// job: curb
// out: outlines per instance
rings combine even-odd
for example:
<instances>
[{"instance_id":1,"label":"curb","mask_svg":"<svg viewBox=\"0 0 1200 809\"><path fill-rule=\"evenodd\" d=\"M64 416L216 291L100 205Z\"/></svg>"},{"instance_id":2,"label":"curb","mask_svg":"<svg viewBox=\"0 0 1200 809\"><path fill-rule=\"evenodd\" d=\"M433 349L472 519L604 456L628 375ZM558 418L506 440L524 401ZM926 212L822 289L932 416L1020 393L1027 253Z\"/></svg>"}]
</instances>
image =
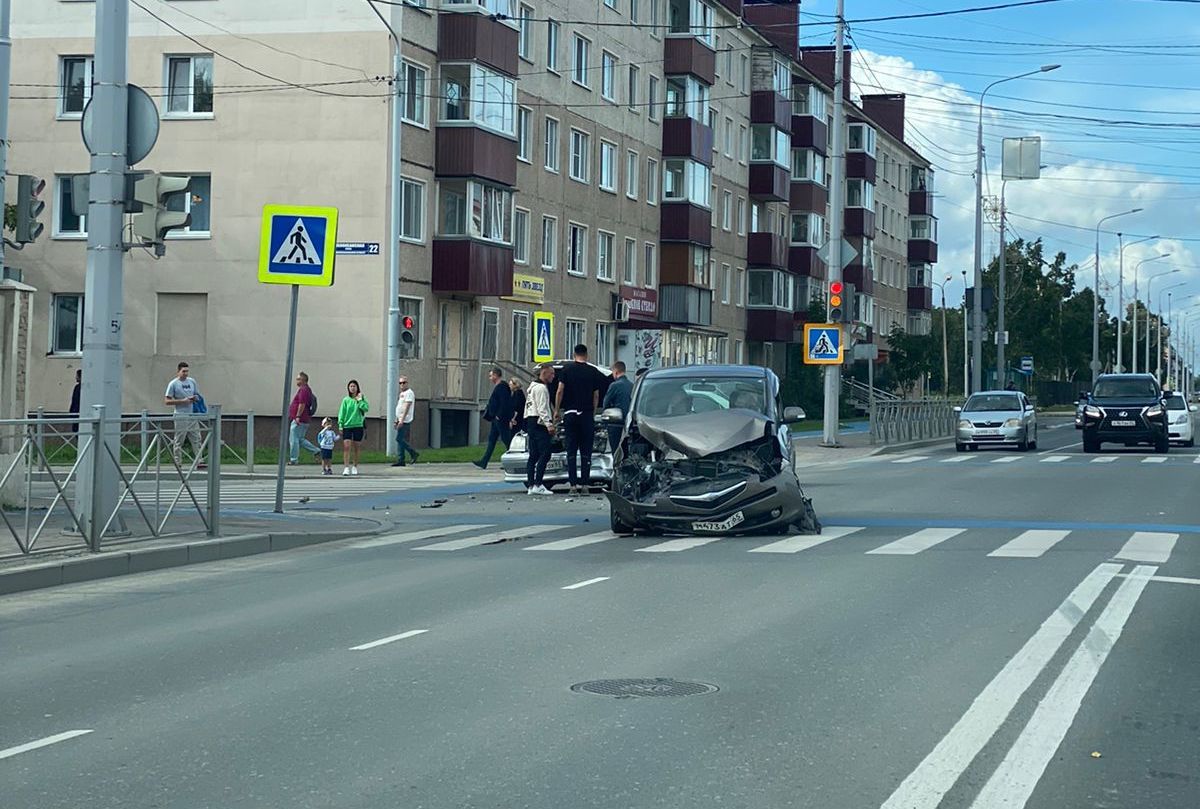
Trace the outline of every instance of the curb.
<instances>
[{"instance_id":1,"label":"curb","mask_svg":"<svg viewBox=\"0 0 1200 809\"><path fill-rule=\"evenodd\" d=\"M872 455L890 454L897 453L909 450L939 445L945 443L953 443L955 439L951 436L942 437L882 446L878 447Z\"/></svg>"},{"instance_id":2,"label":"curb","mask_svg":"<svg viewBox=\"0 0 1200 809\"><path fill-rule=\"evenodd\" d=\"M373 535L376 531L351 530L309 533L285 532L251 534L202 540L169 546L99 553L95 556L43 563L0 573L0 595L4 595L66 584L97 580L130 574L291 549L316 544Z\"/></svg>"}]
</instances>

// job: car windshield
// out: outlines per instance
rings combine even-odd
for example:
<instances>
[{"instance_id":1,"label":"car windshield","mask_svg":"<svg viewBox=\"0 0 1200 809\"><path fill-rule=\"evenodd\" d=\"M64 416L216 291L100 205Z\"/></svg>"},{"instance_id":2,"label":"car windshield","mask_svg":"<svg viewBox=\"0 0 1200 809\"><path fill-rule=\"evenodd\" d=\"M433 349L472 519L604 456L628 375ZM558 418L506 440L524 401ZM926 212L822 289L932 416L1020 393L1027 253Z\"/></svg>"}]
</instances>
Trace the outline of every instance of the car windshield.
<instances>
[{"instance_id":1,"label":"car windshield","mask_svg":"<svg viewBox=\"0 0 1200 809\"><path fill-rule=\"evenodd\" d=\"M1187 409L1187 405L1182 395L1174 395L1167 399L1167 406L1169 410L1182 411Z\"/></svg>"},{"instance_id":2,"label":"car windshield","mask_svg":"<svg viewBox=\"0 0 1200 809\"><path fill-rule=\"evenodd\" d=\"M967 412L998 411L1020 411L1018 396L1011 394L978 394L970 397L963 410Z\"/></svg>"},{"instance_id":3,"label":"car windshield","mask_svg":"<svg viewBox=\"0 0 1200 809\"><path fill-rule=\"evenodd\" d=\"M1159 394L1154 382L1150 379L1128 378L1118 379L1103 379L1098 381L1093 392L1094 396L1098 398L1154 398Z\"/></svg>"},{"instance_id":4,"label":"car windshield","mask_svg":"<svg viewBox=\"0 0 1200 809\"><path fill-rule=\"evenodd\" d=\"M646 379L642 383L635 410L639 416L666 417L741 408L766 414L766 400L764 382L760 379L703 378L699 379L669 378Z\"/></svg>"}]
</instances>

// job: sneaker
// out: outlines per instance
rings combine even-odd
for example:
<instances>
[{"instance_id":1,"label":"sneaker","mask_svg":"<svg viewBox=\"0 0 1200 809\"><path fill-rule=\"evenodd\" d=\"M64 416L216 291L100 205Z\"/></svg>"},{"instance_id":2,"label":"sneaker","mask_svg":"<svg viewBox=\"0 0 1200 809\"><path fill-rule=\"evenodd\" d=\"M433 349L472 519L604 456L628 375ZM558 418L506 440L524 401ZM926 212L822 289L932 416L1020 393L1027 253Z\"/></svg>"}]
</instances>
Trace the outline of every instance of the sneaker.
<instances>
[{"instance_id":1,"label":"sneaker","mask_svg":"<svg viewBox=\"0 0 1200 809\"><path fill-rule=\"evenodd\" d=\"M543 484L538 486L534 487L533 493L536 495L550 495L554 493L551 490L546 488Z\"/></svg>"},{"instance_id":2,"label":"sneaker","mask_svg":"<svg viewBox=\"0 0 1200 809\"><path fill-rule=\"evenodd\" d=\"M415 464L418 460L419 456L419 452L413 451L411 455L411 463Z\"/></svg>"},{"instance_id":3,"label":"sneaker","mask_svg":"<svg viewBox=\"0 0 1200 809\"><path fill-rule=\"evenodd\" d=\"M348 476L350 475L350 471L349 467L344 467L342 472L342 476Z\"/></svg>"},{"instance_id":4,"label":"sneaker","mask_svg":"<svg viewBox=\"0 0 1200 809\"><path fill-rule=\"evenodd\" d=\"M322 471L322 475L329 476L333 475L332 469L323 469Z\"/></svg>"},{"instance_id":5,"label":"sneaker","mask_svg":"<svg viewBox=\"0 0 1200 809\"><path fill-rule=\"evenodd\" d=\"M357 476L359 474L358 471L357 466L352 466L350 470L350 474L353 476Z\"/></svg>"},{"instance_id":6,"label":"sneaker","mask_svg":"<svg viewBox=\"0 0 1200 809\"><path fill-rule=\"evenodd\" d=\"M537 494L536 489L540 487L532 486L527 486L525 494L528 496Z\"/></svg>"},{"instance_id":7,"label":"sneaker","mask_svg":"<svg viewBox=\"0 0 1200 809\"><path fill-rule=\"evenodd\" d=\"M472 464L478 468L482 470L486 470L486 464L480 461L473 461Z\"/></svg>"},{"instance_id":8,"label":"sneaker","mask_svg":"<svg viewBox=\"0 0 1200 809\"><path fill-rule=\"evenodd\" d=\"M405 463L402 461L398 461L391 464L392 467L400 467L405 466Z\"/></svg>"}]
</instances>

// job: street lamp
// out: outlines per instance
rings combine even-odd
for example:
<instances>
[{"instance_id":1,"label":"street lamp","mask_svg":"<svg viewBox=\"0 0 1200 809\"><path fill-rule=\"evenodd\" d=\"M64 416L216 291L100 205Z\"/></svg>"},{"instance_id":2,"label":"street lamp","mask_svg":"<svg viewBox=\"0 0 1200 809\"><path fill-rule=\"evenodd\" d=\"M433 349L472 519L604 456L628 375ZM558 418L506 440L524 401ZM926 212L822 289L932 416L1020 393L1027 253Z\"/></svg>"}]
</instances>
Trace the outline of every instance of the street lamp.
<instances>
[{"instance_id":1,"label":"street lamp","mask_svg":"<svg viewBox=\"0 0 1200 809\"><path fill-rule=\"evenodd\" d=\"M947 274L941 284L935 281L931 282L940 289L942 301L941 303L942 315L943 347L943 391L949 399L948 362L947 314L946 305L945 285L951 281L953 277L952 274Z\"/></svg>"},{"instance_id":2,"label":"street lamp","mask_svg":"<svg viewBox=\"0 0 1200 809\"><path fill-rule=\"evenodd\" d=\"M1157 336L1156 361L1156 378L1161 384L1162 378L1162 335L1164 324L1162 316L1163 307L1162 304L1162 297L1165 292L1167 299L1167 314L1166 323L1171 323L1171 312L1172 290L1181 286L1185 286L1187 282L1178 282L1160 291L1160 301Z\"/></svg>"},{"instance_id":3,"label":"street lamp","mask_svg":"<svg viewBox=\"0 0 1200 809\"><path fill-rule=\"evenodd\" d=\"M1132 341L1131 345L1132 363L1132 372L1136 374L1138 370L1137 355L1137 322L1138 304L1138 283L1137 279L1139 270L1144 263L1170 257L1172 253L1164 253L1159 255L1139 261L1135 266L1134 277L1134 295L1132 329Z\"/></svg>"},{"instance_id":4,"label":"street lamp","mask_svg":"<svg viewBox=\"0 0 1200 809\"><path fill-rule=\"evenodd\" d=\"M1118 231L1119 253L1119 279L1118 283L1119 291L1117 327L1117 372L1123 372L1123 321L1125 314L1125 307L1123 293L1123 251L1127 247L1153 240L1160 238L1158 235L1142 238L1127 245L1123 243L1123 234ZM1134 310L1136 315L1136 294Z\"/></svg>"},{"instance_id":5,"label":"street lamp","mask_svg":"<svg viewBox=\"0 0 1200 809\"><path fill-rule=\"evenodd\" d=\"M964 295L962 311L963 315L963 332L964 344L963 367L963 394L965 399L970 394L969 379L969 359L967 317L966 298L967 270L960 271L963 277L964 289Z\"/></svg>"},{"instance_id":6,"label":"street lamp","mask_svg":"<svg viewBox=\"0 0 1200 809\"><path fill-rule=\"evenodd\" d=\"M1091 366L1093 387L1098 376L1101 365L1099 358L1099 310L1100 246L1100 228L1103 223L1111 219L1140 212L1143 208L1136 208L1130 210L1107 216L1099 221L1095 229L1095 256L1093 299L1093 333Z\"/></svg>"},{"instance_id":7,"label":"street lamp","mask_svg":"<svg viewBox=\"0 0 1200 809\"><path fill-rule=\"evenodd\" d=\"M1146 305L1147 311L1146 345L1144 355L1144 365L1143 372L1150 373L1150 305L1152 301L1151 289L1152 282L1156 279L1180 272L1181 271L1177 268L1161 272L1147 278L1147 303Z\"/></svg>"},{"instance_id":8,"label":"street lamp","mask_svg":"<svg viewBox=\"0 0 1200 809\"><path fill-rule=\"evenodd\" d=\"M1058 69L1062 65L1056 64L1047 64L1037 69L994 81L985 87L980 95L977 136L975 207L974 282L975 292L973 306L974 336L972 350L974 367L971 376L973 385L971 390L977 390L981 387L983 354L982 329L982 260L983 214L982 205L983 183L982 177L984 148L983 129L984 100L987 92L993 87L999 84Z\"/></svg>"}]
</instances>

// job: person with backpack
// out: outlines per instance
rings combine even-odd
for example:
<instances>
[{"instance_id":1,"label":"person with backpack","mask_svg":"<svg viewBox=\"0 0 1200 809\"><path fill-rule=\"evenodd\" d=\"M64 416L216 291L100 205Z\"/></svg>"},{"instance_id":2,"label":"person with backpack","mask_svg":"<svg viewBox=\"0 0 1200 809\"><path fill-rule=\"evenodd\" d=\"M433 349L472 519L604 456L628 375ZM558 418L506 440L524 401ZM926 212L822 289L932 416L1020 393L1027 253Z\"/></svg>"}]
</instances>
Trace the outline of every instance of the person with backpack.
<instances>
[{"instance_id":1,"label":"person with backpack","mask_svg":"<svg viewBox=\"0 0 1200 809\"><path fill-rule=\"evenodd\" d=\"M317 398L310 388L308 375L302 371L297 374L295 381L296 391L289 407L289 444L290 454L289 465L297 465L299 461L299 452L301 447L319 457L320 453L319 448L306 438L307 429L312 417L316 415L318 403Z\"/></svg>"}]
</instances>

